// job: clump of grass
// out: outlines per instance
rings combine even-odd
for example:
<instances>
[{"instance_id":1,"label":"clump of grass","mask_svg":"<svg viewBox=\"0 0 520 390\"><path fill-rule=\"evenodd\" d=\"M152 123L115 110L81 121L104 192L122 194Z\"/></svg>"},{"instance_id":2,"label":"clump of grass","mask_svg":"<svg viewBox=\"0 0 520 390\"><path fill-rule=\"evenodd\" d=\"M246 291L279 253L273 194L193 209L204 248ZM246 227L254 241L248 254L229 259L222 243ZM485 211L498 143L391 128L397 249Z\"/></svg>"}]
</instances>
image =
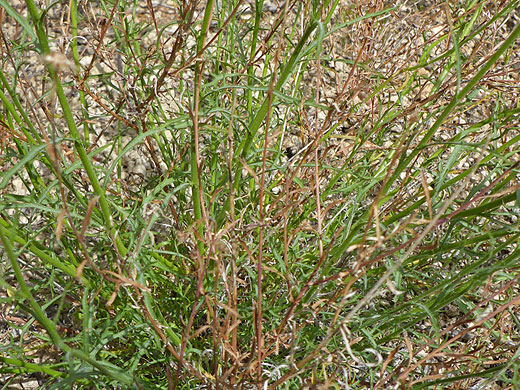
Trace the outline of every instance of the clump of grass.
<instances>
[{"instance_id":1,"label":"clump of grass","mask_svg":"<svg viewBox=\"0 0 520 390\"><path fill-rule=\"evenodd\" d=\"M504 388L518 387L518 301L519 113L517 92L519 27L512 24L518 2L473 1L432 5L332 2L247 3L242 1L166 3L114 1L56 3L44 8L30 0L14 4L2 0L2 64L0 98L3 104L0 191L2 338L0 375L7 386L36 379L41 388L149 388L153 389L236 388L483 388L493 383Z\"/></svg>"}]
</instances>

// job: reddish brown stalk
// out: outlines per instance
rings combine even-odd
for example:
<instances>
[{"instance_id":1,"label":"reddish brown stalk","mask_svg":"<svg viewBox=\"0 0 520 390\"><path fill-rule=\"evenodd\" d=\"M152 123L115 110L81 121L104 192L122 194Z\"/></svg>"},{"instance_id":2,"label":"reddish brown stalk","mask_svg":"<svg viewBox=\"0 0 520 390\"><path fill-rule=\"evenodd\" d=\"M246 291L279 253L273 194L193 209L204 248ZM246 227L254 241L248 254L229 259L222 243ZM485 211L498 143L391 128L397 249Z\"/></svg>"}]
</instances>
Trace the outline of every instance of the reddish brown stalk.
<instances>
[{"instance_id":1,"label":"reddish brown stalk","mask_svg":"<svg viewBox=\"0 0 520 390\"><path fill-rule=\"evenodd\" d=\"M289 245L292 240L288 240L288 225L289 215L288 217L289 206L282 207L283 217L283 242L284 246L283 251L283 257L285 268L285 273L284 275L287 287L289 303L292 301L292 297L291 293L292 289L292 284L290 278L290 271L288 257L288 251ZM287 202L289 205L293 202Z\"/></svg>"},{"instance_id":2,"label":"reddish brown stalk","mask_svg":"<svg viewBox=\"0 0 520 390\"><path fill-rule=\"evenodd\" d=\"M300 0L294 0L286 9L285 5L279 12L275 20L272 24L271 28L256 51L249 61L248 61L240 72L241 73L245 73L249 67L257 61L257 58L260 59L270 50L267 44L271 39L275 33L285 20L286 16L288 10L292 10L295 5Z\"/></svg>"},{"instance_id":3,"label":"reddish brown stalk","mask_svg":"<svg viewBox=\"0 0 520 390\"><path fill-rule=\"evenodd\" d=\"M362 240L360 247L364 249L370 230L371 222L374 217L375 210L382 196L386 186L393 172L393 168L396 164L402 153L404 153L407 147L403 147L405 140L405 136L403 135L400 140L399 144L396 151L392 157L384 178L380 186L380 188L371 206L366 225ZM369 257L372 253L367 253L363 250L359 250L357 258L356 256L356 261L360 260L361 257ZM372 252L376 250L378 246L374 246Z\"/></svg>"},{"instance_id":4,"label":"reddish brown stalk","mask_svg":"<svg viewBox=\"0 0 520 390\"><path fill-rule=\"evenodd\" d=\"M84 72L83 77L80 81L80 88L84 86L85 80L89 79L90 73L93 67L98 56L102 58L101 49L102 45L103 47L104 38L108 29L112 25L112 21L119 4L118 2L115 2L108 20L104 19L100 22L101 26L101 31L100 31L98 44L95 50L91 60Z\"/></svg>"},{"instance_id":5,"label":"reddish brown stalk","mask_svg":"<svg viewBox=\"0 0 520 390\"><path fill-rule=\"evenodd\" d=\"M262 371L263 351L264 343L262 325L263 314L262 307L263 300L262 279L263 272L262 268L264 236L265 212L265 196L264 192L265 182L265 176L267 160L268 139L271 110L275 78L273 77L270 84L268 92L268 108L265 123L264 140L262 160L262 169L260 178L259 199L259 224L260 222L259 234L258 257L256 262L257 270L257 297L255 319L255 324L257 351L257 386L258 390L262 390ZM275 60L275 69L278 64L278 51Z\"/></svg>"},{"instance_id":6,"label":"reddish brown stalk","mask_svg":"<svg viewBox=\"0 0 520 390\"><path fill-rule=\"evenodd\" d=\"M360 59L367 41L365 37L359 50L354 63L349 73L345 82L344 83L340 93L337 97L337 100L339 100L343 97L352 77L355 70Z\"/></svg>"},{"instance_id":7,"label":"reddish brown stalk","mask_svg":"<svg viewBox=\"0 0 520 390\"><path fill-rule=\"evenodd\" d=\"M181 10L181 17L182 23L172 35L176 35L176 39L173 45L172 50L158 79L155 87L151 91L147 98L146 97L138 107L138 111L141 112L157 95L158 91L160 91L164 83L177 56L183 45L184 41L183 35L188 31L191 26L193 14L195 10L196 3L192 1L187 7Z\"/></svg>"},{"instance_id":8,"label":"reddish brown stalk","mask_svg":"<svg viewBox=\"0 0 520 390\"><path fill-rule=\"evenodd\" d=\"M515 164L501 174L491 183L480 191L472 198L468 201L462 205L456 210L445 217L438 220L436 225L439 225L447 222L453 218L461 212L467 209L473 203L485 197L485 196L502 178L508 174L518 166L520 165L520 161L517 161ZM510 193L514 191L518 187L513 187L510 189Z\"/></svg>"},{"instance_id":9,"label":"reddish brown stalk","mask_svg":"<svg viewBox=\"0 0 520 390\"><path fill-rule=\"evenodd\" d=\"M318 148L315 148L313 153L314 163L314 180L316 203L316 216L317 222L318 244L320 258L323 258L323 247L322 224L321 202L320 189L320 170L319 163ZM320 92L322 85L321 62L320 54L319 52L316 61L316 74L317 76L316 81L315 102L320 103ZM315 110L315 137L320 137L320 130L318 112L317 107Z\"/></svg>"},{"instance_id":10,"label":"reddish brown stalk","mask_svg":"<svg viewBox=\"0 0 520 390\"><path fill-rule=\"evenodd\" d=\"M91 96L94 101L113 117L125 124L127 126L132 128L137 131L139 130L135 124L124 118L109 108L106 104L102 102L101 97L91 91L90 90L82 81L79 87L79 88L85 92L90 96Z\"/></svg>"},{"instance_id":11,"label":"reddish brown stalk","mask_svg":"<svg viewBox=\"0 0 520 390\"><path fill-rule=\"evenodd\" d=\"M425 237L436 225L436 219L434 218L422 232L412 245L408 249L404 255L385 273L353 308L342 319L338 326L329 328L327 334L311 353L301 359L298 363L294 364L292 369L279 379L272 384L269 388L274 389L278 386L296 375L304 367L316 357L332 338L335 335L339 332L342 326L350 321L353 316L364 306L374 298L378 290L388 279L390 275L397 267L401 266L406 259ZM439 211L439 215L445 211L461 193L464 187L462 184L443 205ZM333 322L336 323L343 308L346 303L344 298L337 307ZM479 161L474 166L478 166ZM480 160L483 159L481 155Z\"/></svg>"},{"instance_id":12,"label":"reddish brown stalk","mask_svg":"<svg viewBox=\"0 0 520 390\"><path fill-rule=\"evenodd\" d=\"M178 68L173 72L173 76L176 77L183 70L187 68L195 61L201 58L206 51L222 33L227 26L233 18L240 7L244 0L239 0L238 2L230 14L226 19L219 30L214 34L212 38L208 40L208 41L196 54L185 61L182 66Z\"/></svg>"},{"instance_id":13,"label":"reddish brown stalk","mask_svg":"<svg viewBox=\"0 0 520 390\"><path fill-rule=\"evenodd\" d=\"M164 333L161 329L161 327L153 318L146 307L141 291L134 285L134 290L139 297L141 303L141 307L146 317L149 321L157 334L161 339L168 350L177 361L193 375L204 383L206 383L206 379L199 371L194 368L187 362L183 359L181 354L177 353Z\"/></svg>"},{"instance_id":14,"label":"reddish brown stalk","mask_svg":"<svg viewBox=\"0 0 520 390\"><path fill-rule=\"evenodd\" d=\"M395 381L399 381L403 382L409 376L411 372L431 358L438 355L442 350L462 337L473 330L478 328L484 323L510 307L520 303L520 296L519 296L501 306L483 318L476 322L472 326L465 329L449 339L433 350L417 362L410 365L408 361L404 361L388 375L377 383L375 389L382 388L388 388L390 380L394 377L406 366L407 368L401 373ZM422 346L415 350L415 357L431 345L436 345L436 339L441 340L452 331L461 325L466 324L476 311L488 305L491 301L495 299L506 291L520 282L520 276L517 276L487 298L479 303L472 309L456 322L440 332L436 338L422 344Z\"/></svg>"}]
</instances>

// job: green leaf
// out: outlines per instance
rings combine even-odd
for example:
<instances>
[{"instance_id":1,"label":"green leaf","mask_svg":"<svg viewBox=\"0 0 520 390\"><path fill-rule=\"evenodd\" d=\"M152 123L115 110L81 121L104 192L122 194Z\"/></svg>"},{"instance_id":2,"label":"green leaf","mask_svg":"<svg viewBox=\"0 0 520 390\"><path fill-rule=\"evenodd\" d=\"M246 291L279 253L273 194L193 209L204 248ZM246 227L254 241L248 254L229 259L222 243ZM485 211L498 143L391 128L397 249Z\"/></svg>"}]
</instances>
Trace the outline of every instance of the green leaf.
<instances>
[{"instance_id":1,"label":"green leaf","mask_svg":"<svg viewBox=\"0 0 520 390\"><path fill-rule=\"evenodd\" d=\"M33 41L37 41L37 38L32 27L28 24L26 19L19 14L16 10L9 5L9 3L4 0L0 0L0 4L6 11L8 15L9 15L19 23L30 36Z\"/></svg>"},{"instance_id":2,"label":"green leaf","mask_svg":"<svg viewBox=\"0 0 520 390\"><path fill-rule=\"evenodd\" d=\"M3 175L3 179L0 183L0 189L4 189L8 184L10 180L23 166L31 161L44 149L45 149L45 145L40 145L33 148L14 166Z\"/></svg>"}]
</instances>

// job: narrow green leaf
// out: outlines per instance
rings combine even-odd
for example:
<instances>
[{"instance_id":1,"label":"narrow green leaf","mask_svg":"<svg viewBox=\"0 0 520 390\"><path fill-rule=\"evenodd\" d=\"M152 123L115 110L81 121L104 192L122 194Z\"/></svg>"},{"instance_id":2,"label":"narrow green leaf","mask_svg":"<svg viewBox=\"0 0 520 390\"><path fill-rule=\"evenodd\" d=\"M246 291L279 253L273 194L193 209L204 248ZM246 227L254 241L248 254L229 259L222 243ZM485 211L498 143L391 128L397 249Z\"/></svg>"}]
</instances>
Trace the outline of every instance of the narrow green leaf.
<instances>
[{"instance_id":1,"label":"narrow green leaf","mask_svg":"<svg viewBox=\"0 0 520 390\"><path fill-rule=\"evenodd\" d=\"M9 15L19 23L29 35L33 41L37 41L37 39L36 34L35 34L33 29L24 17L21 16L15 9L10 6L8 2L4 0L0 0L0 6L2 6L6 11L8 15Z\"/></svg>"},{"instance_id":2,"label":"narrow green leaf","mask_svg":"<svg viewBox=\"0 0 520 390\"><path fill-rule=\"evenodd\" d=\"M4 189L9 183L12 177L21 170L24 165L33 161L38 154L42 152L46 148L45 144L42 145L34 146L29 152L10 169L6 173L1 174L2 180L0 183L0 189Z\"/></svg>"}]
</instances>

